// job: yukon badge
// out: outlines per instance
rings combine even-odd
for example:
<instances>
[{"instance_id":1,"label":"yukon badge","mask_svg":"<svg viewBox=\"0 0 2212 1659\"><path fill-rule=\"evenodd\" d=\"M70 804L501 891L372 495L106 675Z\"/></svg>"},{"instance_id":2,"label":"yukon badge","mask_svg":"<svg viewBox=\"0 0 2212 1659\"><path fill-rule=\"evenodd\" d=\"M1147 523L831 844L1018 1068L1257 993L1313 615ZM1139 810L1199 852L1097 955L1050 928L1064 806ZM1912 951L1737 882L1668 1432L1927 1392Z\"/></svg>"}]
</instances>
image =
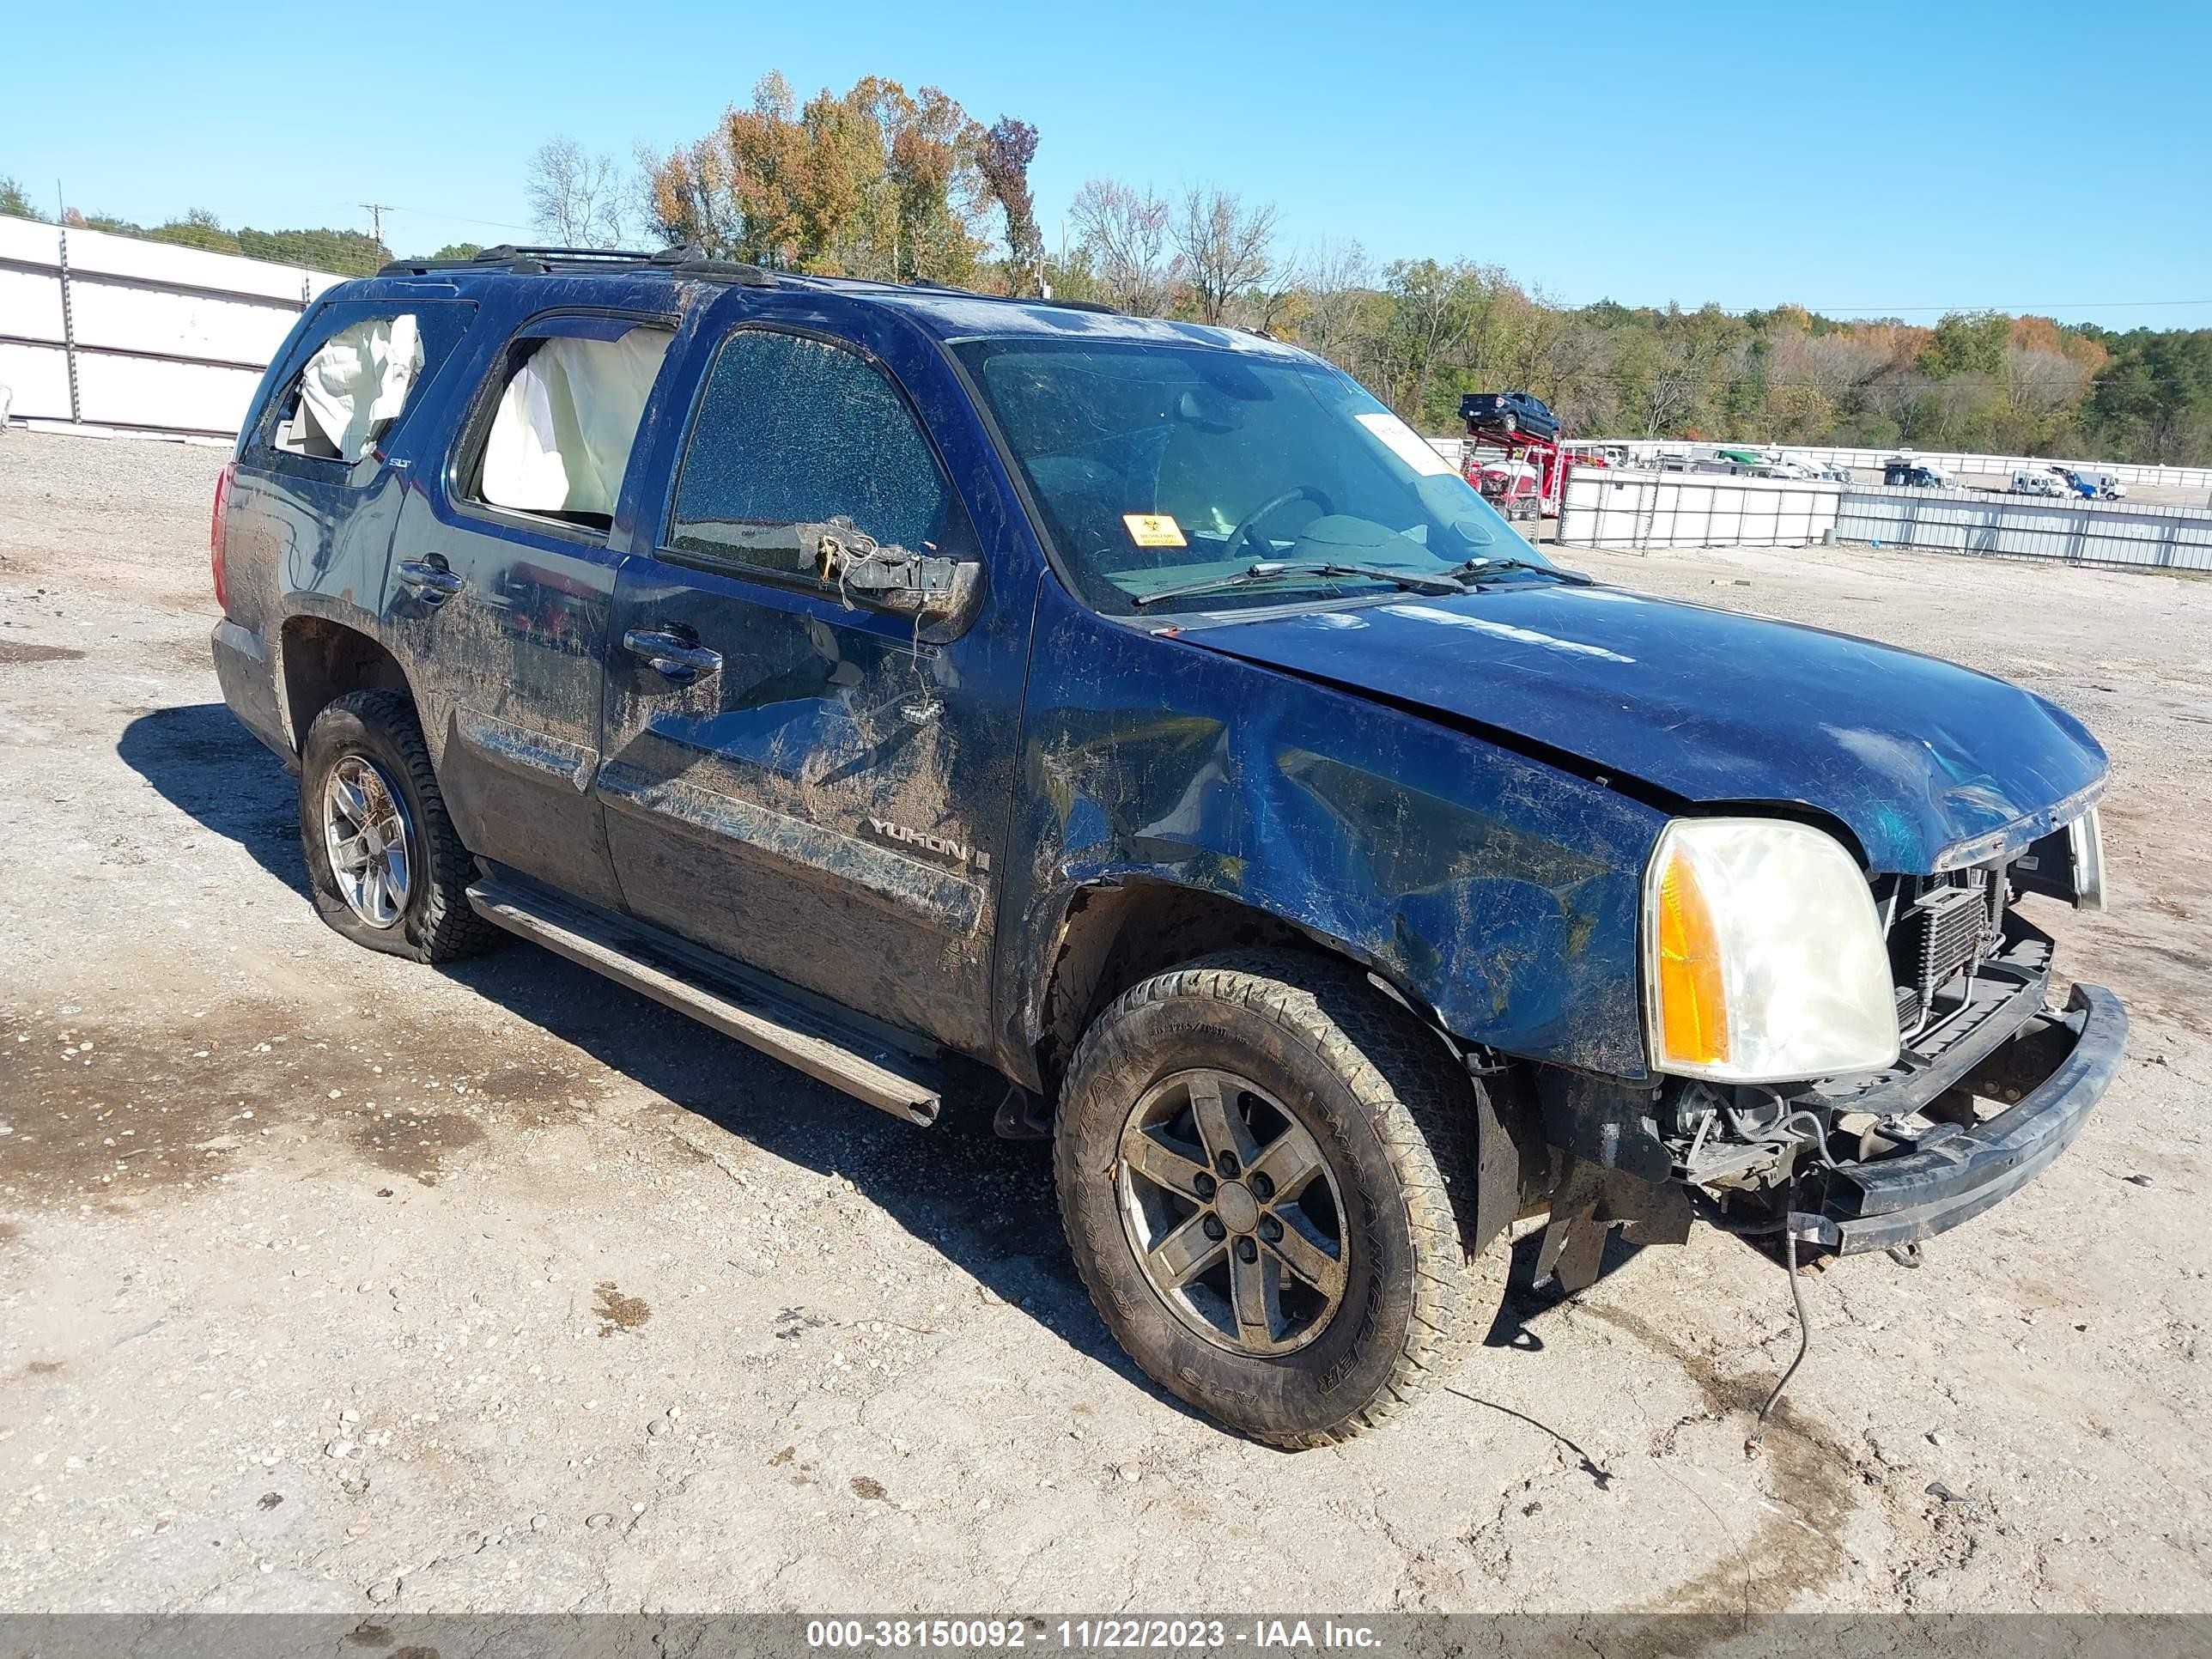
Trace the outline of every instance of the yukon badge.
<instances>
[{"instance_id":1,"label":"yukon badge","mask_svg":"<svg viewBox=\"0 0 2212 1659\"><path fill-rule=\"evenodd\" d=\"M870 832L886 839L918 847L985 872L990 868L990 854L954 839L929 834L878 817L869 817L863 820Z\"/></svg>"}]
</instances>

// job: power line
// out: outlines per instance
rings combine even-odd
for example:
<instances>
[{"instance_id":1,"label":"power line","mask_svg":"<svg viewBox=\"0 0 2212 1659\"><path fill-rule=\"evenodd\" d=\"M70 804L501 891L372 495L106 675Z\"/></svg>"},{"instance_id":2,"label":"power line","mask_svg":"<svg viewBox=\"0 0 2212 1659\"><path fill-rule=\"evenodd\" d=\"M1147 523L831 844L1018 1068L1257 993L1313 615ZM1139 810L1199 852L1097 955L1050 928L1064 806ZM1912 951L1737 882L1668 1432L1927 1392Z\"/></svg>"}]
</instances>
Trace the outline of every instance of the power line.
<instances>
[{"instance_id":1,"label":"power line","mask_svg":"<svg viewBox=\"0 0 2212 1659\"><path fill-rule=\"evenodd\" d=\"M2169 307L2212 306L2212 299L2178 299L2112 301L2048 302L2034 305L1998 305L1806 306L1802 308L1825 315L1869 317L1910 312L1953 313L1970 313L1984 312L2029 314L2066 310Z\"/></svg>"},{"instance_id":2,"label":"power line","mask_svg":"<svg viewBox=\"0 0 2212 1659\"><path fill-rule=\"evenodd\" d=\"M534 233L538 228L533 226L415 209L409 207L386 205L385 211L465 224Z\"/></svg>"}]
</instances>

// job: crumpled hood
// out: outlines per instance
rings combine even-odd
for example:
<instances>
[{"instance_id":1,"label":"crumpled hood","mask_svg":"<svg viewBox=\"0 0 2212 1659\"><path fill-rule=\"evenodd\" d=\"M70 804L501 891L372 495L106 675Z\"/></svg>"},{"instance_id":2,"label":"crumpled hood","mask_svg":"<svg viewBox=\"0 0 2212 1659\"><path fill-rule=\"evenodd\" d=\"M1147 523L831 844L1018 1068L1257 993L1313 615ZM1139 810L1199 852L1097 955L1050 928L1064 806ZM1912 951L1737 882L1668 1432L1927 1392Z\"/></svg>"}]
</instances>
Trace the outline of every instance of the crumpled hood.
<instances>
[{"instance_id":1,"label":"crumpled hood","mask_svg":"<svg viewBox=\"0 0 2212 1659\"><path fill-rule=\"evenodd\" d=\"M1196 629L1184 637L1204 647L1422 706L1581 758L1601 773L1633 779L1690 803L1796 803L1831 815L1856 834L1874 871L1929 872L2014 851L2074 815L2100 790L2107 763L2099 743L2064 709L2014 685L1948 662L1840 634L1601 586L1532 584L1445 598L1414 598L1359 609L1255 619Z\"/></svg>"}]
</instances>

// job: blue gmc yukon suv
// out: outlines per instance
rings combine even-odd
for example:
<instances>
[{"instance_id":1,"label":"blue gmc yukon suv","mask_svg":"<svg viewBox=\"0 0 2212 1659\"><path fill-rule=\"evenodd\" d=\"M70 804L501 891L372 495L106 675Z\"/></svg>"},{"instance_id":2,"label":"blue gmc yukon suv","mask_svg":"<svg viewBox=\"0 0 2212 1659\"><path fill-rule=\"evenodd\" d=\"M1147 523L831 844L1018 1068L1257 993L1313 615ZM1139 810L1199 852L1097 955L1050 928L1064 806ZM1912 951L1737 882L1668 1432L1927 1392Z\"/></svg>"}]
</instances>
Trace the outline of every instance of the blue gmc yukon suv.
<instances>
[{"instance_id":1,"label":"blue gmc yukon suv","mask_svg":"<svg viewBox=\"0 0 2212 1659\"><path fill-rule=\"evenodd\" d=\"M2126 1016L2108 992L2057 980L2035 903L2100 903L2102 750L2068 713L2006 683L1905 651L1601 586L1538 556L1404 422L1330 364L1255 335L1058 304L767 271L697 257L499 248L467 263L403 263L322 295L270 366L216 499L215 661L237 717L298 771L303 854L324 918L365 947L438 963L520 933L917 1125L936 1116L948 1056L969 1056L1007 1079L1002 1133L1051 1136L1066 1235L1103 1321L1159 1383L1244 1432L1286 1447L1341 1440L1419 1396L1486 1332L1504 1276L1470 1267L1520 1218L1550 1216L1536 1266L1572 1290L1591 1279L1608 1228L1679 1240L1694 1219L1842 1253L1911 1247L2015 1191L2067 1145L2117 1067Z\"/></svg>"}]
</instances>

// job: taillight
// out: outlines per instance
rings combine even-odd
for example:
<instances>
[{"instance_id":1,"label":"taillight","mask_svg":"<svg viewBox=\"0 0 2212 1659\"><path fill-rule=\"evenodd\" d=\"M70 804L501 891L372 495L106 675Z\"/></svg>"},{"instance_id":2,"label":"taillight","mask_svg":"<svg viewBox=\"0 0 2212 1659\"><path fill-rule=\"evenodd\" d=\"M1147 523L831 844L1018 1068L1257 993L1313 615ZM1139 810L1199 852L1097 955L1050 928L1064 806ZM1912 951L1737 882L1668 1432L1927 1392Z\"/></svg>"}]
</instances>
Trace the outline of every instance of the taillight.
<instances>
[{"instance_id":1,"label":"taillight","mask_svg":"<svg viewBox=\"0 0 2212 1659\"><path fill-rule=\"evenodd\" d=\"M236 469L235 461L225 465L219 474L215 490L210 527L210 564L213 590L219 607L228 614L225 556L226 526L228 499Z\"/></svg>"}]
</instances>

